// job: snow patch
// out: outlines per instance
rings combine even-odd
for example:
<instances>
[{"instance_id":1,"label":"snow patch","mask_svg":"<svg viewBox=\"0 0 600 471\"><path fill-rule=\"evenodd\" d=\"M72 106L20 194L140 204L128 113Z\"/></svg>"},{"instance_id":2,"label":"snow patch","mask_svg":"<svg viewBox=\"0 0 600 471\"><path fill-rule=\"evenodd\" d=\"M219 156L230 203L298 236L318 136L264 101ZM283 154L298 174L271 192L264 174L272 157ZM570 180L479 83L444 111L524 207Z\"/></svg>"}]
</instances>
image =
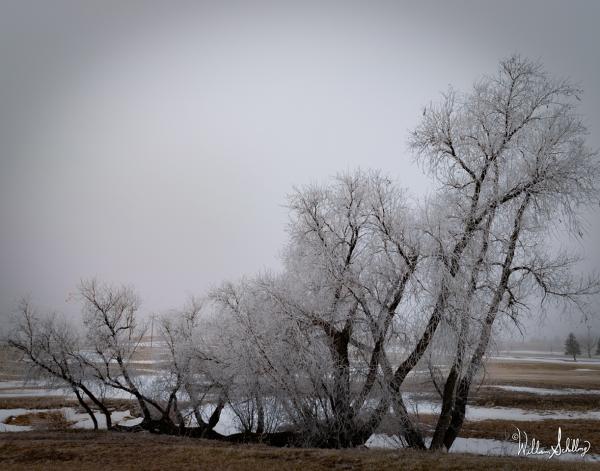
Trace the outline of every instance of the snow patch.
<instances>
[{"instance_id":1,"label":"snow patch","mask_svg":"<svg viewBox=\"0 0 600 471\"><path fill-rule=\"evenodd\" d=\"M463 453L490 456L518 456L518 443L516 442L498 440L481 438L465 438L457 437L449 451L451 453ZM396 437L384 434L373 434L365 444L369 448L377 448L394 449L403 448L402 443ZM591 454L587 454L583 457L579 454L565 454L551 458L566 461L590 461L595 462L600 461L600 455ZM548 455L529 455L528 458L548 459ZM426 438L425 442L428 447L431 442L431 438Z\"/></svg>"},{"instance_id":2,"label":"snow patch","mask_svg":"<svg viewBox=\"0 0 600 471\"><path fill-rule=\"evenodd\" d=\"M32 430L32 426L26 426L5 424L4 421L10 417L44 412L59 411L63 414L66 420L70 422L74 422L71 428L82 429L93 429L93 423L88 413L79 412L74 408L68 407L57 409L27 409L23 408L7 409L0 409L0 432L4 432L27 431ZM142 418L132 418L130 411L115 411L111 413L111 417L113 424L125 425L130 426L139 424ZM100 429L106 429L106 421L104 415L98 411L94 411L94 415L97 420Z\"/></svg>"},{"instance_id":3,"label":"snow patch","mask_svg":"<svg viewBox=\"0 0 600 471\"><path fill-rule=\"evenodd\" d=\"M486 387L516 392L522 392L540 395L572 395L576 394L591 395L600 395L600 390L592 390L571 388L555 389L531 387L512 386L502 385L491 385ZM593 370L585 370L589 372Z\"/></svg>"},{"instance_id":4,"label":"snow patch","mask_svg":"<svg viewBox=\"0 0 600 471\"><path fill-rule=\"evenodd\" d=\"M600 359L577 360L575 363L573 359L557 357L548 357L540 356L536 357L532 356L523 356L501 355L499 356L492 356L488 357L489 360L500 361L521 362L525 362L561 364L582 365L591 365L600 366Z\"/></svg>"}]
</instances>

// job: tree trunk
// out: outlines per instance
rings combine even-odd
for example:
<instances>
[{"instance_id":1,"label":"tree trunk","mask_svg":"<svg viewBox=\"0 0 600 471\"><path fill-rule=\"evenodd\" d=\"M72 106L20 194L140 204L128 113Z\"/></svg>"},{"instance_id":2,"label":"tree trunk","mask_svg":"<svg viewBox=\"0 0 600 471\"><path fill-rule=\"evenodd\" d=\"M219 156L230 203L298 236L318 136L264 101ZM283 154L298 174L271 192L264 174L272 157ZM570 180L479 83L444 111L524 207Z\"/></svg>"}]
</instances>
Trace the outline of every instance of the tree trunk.
<instances>
[{"instance_id":1,"label":"tree trunk","mask_svg":"<svg viewBox=\"0 0 600 471\"><path fill-rule=\"evenodd\" d=\"M83 392L87 395L94 404L98 407L105 417L107 430L110 430L112 427L112 423L111 414L107 407L105 406L103 402L98 399L85 385L81 384L79 386Z\"/></svg>"},{"instance_id":2,"label":"tree trunk","mask_svg":"<svg viewBox=\"0 0 600 471\"><path fill-rule=\"evenodd\" d=\"M480 368L491 337L492 327L507 289L520 232L522 219L530 200L530 194L526 193L525 198L517 210L505 257L503 261L500 279L483 324L480 340L471 358L467 371L460 382L450 424L444 436L444 443L447 449L451 447L458 434L463 423L470 389L472 382Z\"/></svg>"},{"instance_id":3,"label":"tree trunk","mask_svg":"<svg viewBox=\"0 0 600 471\"><path fill-rule=\"evenodd\" d=\"M442 402L442 407L430 446L430 449L437 450L441 449L444 444L444 436L451 422L455 401L455 393L458 380L458 372L457 365L453 364L444 387Z\"/></svg>"},{"instance_id":4,"label":"tree trunk","mask_svg":"<svg viewBox=\"0 0 600 471\"><path fill-rule=\"evenodd\" d=\"M399 418L401 427L400 433L404 438L408 446L412 448L422 449L426 448L423 436L419 429L413 424L409 416L400 391L400 385L393 381L390 385L393 406L395 414Z\"/></svg>"},{"instance_id":5,"label":"tree trunk","mask_svg":"<svg viewBox=\"0 0 600 471\"><path fill-rule=\"evenodd\" d=\"M93 422L94 430L98 430L98 422L92 410L87 404L84 400L79 391L77 387L72 388L77 398L79 403L84 409L88 414Z\"/></svg>"},{"instance_id":6,"label":"tree trunk","mask_svg":"<svg viewBox=\"0 0 600 471\"><path fill-rule=\"evenodd\" d=\"M256 400L257 408L257 420L256 433L258 434L262 434L264 433L265 423L265 414L263 402L262 398L261 398L257 396L255 400Z\"/></svg>"},{"instance_id":7,"label":"tree trunk","mask_svg":"<svg viewBox=\"0 0 600 471\"><path fill-rule=\"evenodd\" d=\"M209 420L206 426L208 430L213 430L214 428L217 424L219 422L221 413L224 407L226 402L224 397L222 396L221 396L218 403Z\"/></svg>"},{"instance_id":8,"label":"tree trunk","mask_svg":"<svg viewBox=\"0 0 600 471\"><path fill-rule=\"evenodd\" d=\"M351 330L347 325L343 330L339 331L334 329L325 333L329 335L331 353L334 364L334 374L333 393L331 397L331 406L334 419L330 432L328 433L329 437L326 441L330 441L333 447L338 448L345 448L351 446L352 438L356 431L354 420L354 415L350 399L350 367L348 347L350 342Z\"/></svg>"},{"instance_id":9,"label":"tree trunk","mask_svg":"<svg viewBox=\"0 0 600 471\"><path fill-rule=\"evenodd\" d=\"M464 421L470 386L470 382L463 378L458 385L453 412L452 410L452 418L444 436L444 446L449 450L457 437L462 427Z\"/></svg>"}]
</instances>

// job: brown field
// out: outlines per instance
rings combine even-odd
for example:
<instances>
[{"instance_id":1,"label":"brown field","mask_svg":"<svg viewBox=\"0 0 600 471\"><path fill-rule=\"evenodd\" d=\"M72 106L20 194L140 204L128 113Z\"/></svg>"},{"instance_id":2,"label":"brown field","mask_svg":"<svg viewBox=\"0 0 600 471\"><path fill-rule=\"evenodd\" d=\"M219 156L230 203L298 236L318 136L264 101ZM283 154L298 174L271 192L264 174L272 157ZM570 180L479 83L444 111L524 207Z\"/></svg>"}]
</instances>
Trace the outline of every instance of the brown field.
<instances>
[{"instance_id":1,"label":"brown field","mask_svg":"<svg viewBox=\"0 0 600 471\"><path fill-rule=\"evenodd\" d=\"M80 408L78 401L74 399L57 396L27 396L25 397L16 397L0 398L0 409L26 408L27 409L49 409L67 407L71 407ZM109 399L105 401L110 410L123 411L129 410L133 412L137 411L138 404L134 401L123 399Z\"/></svg>"},{"instance_id":2,"label":"brown field","mask_svg":"<svg viewBox=\"0 0 600 471\"><path fill-rule=\"evenodd\" d=\"M481 469L546 471L574 469L585 471L600 468L598 464L577 464L554 461L522 458L489 457L414 451L410 450L394 451L356 449L347 450L280 449L257 445L231 445L202 440L152 435L144 433L135 434L112 432L74 432L50 433L31 432L27 433L8 433L0 435L0 468L14 470L103 470L108 469L149 470L191 470L267 470L274 469L297 470L341 470L345 469L368 470L415 470L426 471L449 470L477 470Z\"/></svg>"},{"instance_id":3,"label":"brown field","mask_svg":"<svg viewBox=\"0 0 600 471\"><path fill-rule=\"evenodd\" d=\"M566 438L577 439L589 441L592 446L591 453L597 453L597 448L592 445L596 444L600 444L600 428L597 421L593 420L546 420L534 422L518 422L502 420L484 420L482 421L466 421L461 432L461 436L465 437L482 438L493 438L493 439L510 441L513 433L517 432L515 427L519 427L520 430L527 433L528 437L534 437L540 441L543 446L548 447L557 443L557 431L560 426L562 435L561 443L564 443Z\"/></svg>"},{"instance_id":4,"label":"brown field","mask_svg":"<svg viewBox=\"0 0 600 471\"><path fill-rule=\"evenodd\" d=\"M547 420L533 421L489 420L465 421L459 437L468 438L484 438L508 441L513 441L511 437L517 431L517 427L523 432L527 433L528 437L533 437L539 440L544 448L557 443L557 429L561 427L563 445L566 437L585 439L593 445L600 444L600 428L598 420L571 419L567 420L545 419ZM437 421L437 416L429 414L422 414L417 418L421 428L427 435L432 435ZM382 433L392 434L395 430L389 422L382 427ZM592 446L591 453L598 454L598 447Z\"/></svg>"},{"instance_id":5,"label":"brown field","mask_svg":"<svg viewBox=\"0 0 600 471\"><path fill-rule=\"evenodd\" d=\"M518 392L489 388L482 388L471 397L470 404L474 405L490 407L512 407L542 411L565 410L563 409L582 411L596 409L600 408L600 397L596 395L579 395L575 394L569 395L547 395Z\"/></svg>"},{"instance_id":6,"label":"brown field","mask_svg":"<svg viewBox=\"0 0 600 471\"><path fill-rule=\"evenodd\" d=\"M562 363L531 362L521 361L500 361L492 360L487 363L485 383L490 384L552 388L567 388L600 389L600 365L581 364L576 362ZM590 370L592 371L581 371L581 369Z\"/></svg>"},{"instance_id":7,"label":"brown field","mask_svg":"<svg viewBox=\"0 0 600 471\"><path fill-rule=\"evenodd\" d=\"M66 430L72 423L66 420L63 413L57 409L56 411L40 412L34 412L27 414L15 416L9 416L4 422L5 424L12 425L31 426L38 430L51 430L56 431L61 430Z\"/></svg>"},{"instance_id":8,"label":"brown field","mask_svg":"<svg viewBox=\"0 0 600 471\"><path fill-rule=\"evenodd\" d=\"M266 469L405 469L409 470L524 469L538 470L571 469L600 469L600 464L573 462L569 463L545 460L422 452L360 449L339 451L334 450L280 449L258 446L227 445L223 443L138 433L98 432L66 430L69 424L59 412L29 414L5 420L7 424L33 426L36 431L0 434L0 469L32 470L41 469ZM492 360L487 366L483 385L506 385L552 388L600 389L600 365ZM563 442L566 437L588 440L592 445L591 453L596 453L600 444L600 420L544 420L533 422L520 422L505 420L466 421L461 434L464 438L487 438L509 440L517 427L546 446L556 443L558 426L562 429ZM582 411L600 409L600 397L596 395L540 395L481 387L473 391L470 404L489 407L512 407L539 411L564 409ZM78 406L76 400L55 396L0 397L0 409L20 408L49 409ZM0 369L0 379L18 379L24 371L16 367L19 360L2 351L5 362ZM109 406L115 410L129 410L136 414L136 402L127 400L111 400ZM425 430L432 430L437 417L421 414L418 421ZM385 421L379 432L391 432L395 430L393 423ZM415 390L432 391L431 387L415 383ZM140 361L152 358L151 352L142 350ZM141 362L138 369L157 367ZM582 368L593 371L577 371Z\"/></svg>"}]
</instances>

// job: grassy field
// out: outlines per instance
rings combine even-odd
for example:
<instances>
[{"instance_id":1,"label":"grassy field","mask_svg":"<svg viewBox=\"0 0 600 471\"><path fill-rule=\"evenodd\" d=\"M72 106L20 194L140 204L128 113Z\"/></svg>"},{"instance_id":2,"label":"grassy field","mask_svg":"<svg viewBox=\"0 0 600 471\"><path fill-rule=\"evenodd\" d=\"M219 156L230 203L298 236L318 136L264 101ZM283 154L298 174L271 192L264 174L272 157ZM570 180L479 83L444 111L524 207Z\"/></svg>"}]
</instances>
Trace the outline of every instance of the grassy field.
<instances>
[{"instance_id":1,"label":"grassy field","mask_svg":"<svg viewBox=\"0 0 600 471\"><path fill-rule=\"evenodd\" d=\"M571 469L600 469L600 463L560 462L556 460L422 452L407 450L394 451L378 449L333 450L279 449L262 446L244 446L184 438L160 436L143 433L96 432L68 430L69 423L64 421L57 412L49 411L5 419L7 424L33 426L34 432L0 433L0 469L32 470L47 469L254 469L402 469L410 470L523 469L534 470ZM484 385L473 392L470 404L483 407L509 407L539 413L565 410L582 412L600 409L600 396L593 394L535 394L489 387L495 385L507 385L555 389L570 388L600 390L600 365L567 362L563 363L493 360L487 364ZM461 434L463 438L481 438L509 441L517 426L541 441L544 448L555 443L558 426L565 436L587 440L593 445L590 453L598 454L600 447L600 421L581 417L577 419L555 420L551 418L532 421L490 420L466 421ZM47 396L0 397L0 409L54 409L78 406L73 399ZM0 376L6 380L19 379L19 371L13 358L5 358L10 368L0 368ZM133 400L110 400L113 410L130 411L135 416L137 407ZM421 414L418 419L425 430L432 429L436 419L434 415ZM380 431L386 433L396 431L385 427L385 420ZM149 359L153 356L146 351L145 357ZM149 367L147 363L140 363L143 368ZM422 391L428 389L417 385Z\"/></svg>"},{"instance_id":2,"label":"grassy field","mask_svg":"<svg viewBox=\"0 0 600 471\"><path fill-rule=\"evenodd\" d=\"M588 364L580 362L570 362L558 363L527 361L494 361L489 361L486 367L486 383L519 386L528 386L548 388L567 388L600 389L600 364Z\"/></svg>"},{"instance_id":3,"label":"grassy field","mask_svg":"<svg viewBox=\"0 0 600 471\"><path fill-rule=\"evenodd\" d=\"M145 433L91 432L70 432L52 433L30 432L26 433L8 433L0 435L0 469L23 470L96 470L117 469L140 470L272 470L414 470L426 471L449 470L482 470L486 469L505 470L589 470L600 469L600 464L576 464L540 459L493 457L425 452L407 450L397 451L354 449L346 450L281 449L255 445L238 445L234 446L208 441L152 435Z\"/></svg>"}]
</instances>

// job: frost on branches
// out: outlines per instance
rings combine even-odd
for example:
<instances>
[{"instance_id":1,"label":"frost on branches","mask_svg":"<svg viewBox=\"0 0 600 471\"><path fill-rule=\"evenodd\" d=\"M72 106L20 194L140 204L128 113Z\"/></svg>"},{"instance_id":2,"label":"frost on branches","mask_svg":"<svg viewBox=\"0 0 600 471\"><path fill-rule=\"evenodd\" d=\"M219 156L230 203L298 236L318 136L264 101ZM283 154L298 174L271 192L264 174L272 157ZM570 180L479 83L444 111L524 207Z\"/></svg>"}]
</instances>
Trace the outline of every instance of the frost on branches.
<instances>
[{"instance_id":1,"label":"frost on branches","mask_svg":"<svg viewBox=\"0 0 600 471\"><path fill-rule=\"evenodd\" d=\"M271 444L322 447L351 447L364 444L385 418L394 425L397 436L410 448L449 449L461 431L471 388L477 383L492 336L507 321L518 323L533 303L563 302L586 313L588 299L598 293L598 279L576 277L572 270L579 258L572 254L550 250L547 231L561 219L575 235L579 232L578 213L598 198L598 156L585 146L586 130L574 107L580 91L569 83L549 77L539 65L515 55L501 62L496 74L477 81L469 92L446 91L439 103L427 107L409 142L417 159L435 184L434 193L418 203L392 180L373 170L341 174L327 183L294 189L288 200L290 219L283 271L226 282L199 301L192 298L183 308L162 315L158 326L166 347L163 372L151 381L141 382L130 366L148 327L138 316L139 299L131 288L84 280L78 290L84 314L79 328L55 317L39 317L25 301L20 307L20 320L9 341L27 357L34 374L72 390L92 417L91 407L102 411L111 425L105 392L118 390L135 397L143 416L141 429L234 441L260 441ZM402 392L408 376L426 371L440 397L441 407L430 442ZM239 433L224 435L215 430L225 409L235 417Z\"/></svg>"}]
</instances>

